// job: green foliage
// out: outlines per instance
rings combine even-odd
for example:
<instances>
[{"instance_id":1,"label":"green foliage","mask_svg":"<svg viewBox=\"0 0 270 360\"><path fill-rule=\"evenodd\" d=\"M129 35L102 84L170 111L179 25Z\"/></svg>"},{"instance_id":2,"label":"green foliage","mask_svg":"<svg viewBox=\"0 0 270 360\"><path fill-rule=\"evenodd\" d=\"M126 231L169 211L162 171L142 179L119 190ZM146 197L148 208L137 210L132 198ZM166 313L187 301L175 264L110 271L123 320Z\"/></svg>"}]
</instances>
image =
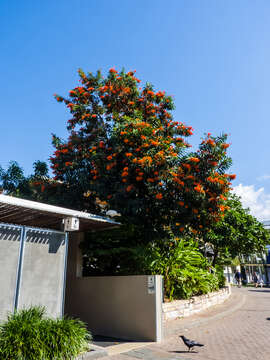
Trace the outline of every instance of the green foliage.
<instances>
[{"instance_id":1,"label":"green foliage","mask_svg":"<svg viewBox=\"0 0 270 360\"><path fill-rule=\"evenodd\" d=\"M45 317L45 309L41 307L30 307L32 308L21 310L9 315L7 321L0 325L0 358L4 360L14 359L19 360L54 360L73 359L86 349L88 342L92 339L86 328L84 323L78 320L64 318L62 319L51 319Z\"/></svg>"},{"instance_id":2,"label":"green foliage","mask_svg":"<svg viewBox=\"0 0 270 360\"><path fill-rule=\"evenodd\" d=\"M151 236L153 232L149 232L141 226L138 226L130 224L124 224L117 228L99 232L90 232L85 234L84 240L80 245L82 251L84 262L83 271L85 276L114 275L142 274L142 267L141 262L144 258L145 252L148 244L154 242ZM168 234L164 231L159 234L161 244Z\"/></svg>"},{"instance_id":3,"label":"green foliage","mask_svg":"<svg viewBox=\"0 0 270 360\"><path fill-rule=\"evenodd\" d=\"M48 165L44 162L38 160L33 163L33 173L28 176L25 175L22 167L15 161L11 161L7 169L3 169L0 165L0 189L7 195L51 204L61 206L67 206L76 209L76 208L82 210L84 205L83 200L84 198L82 192L79 196L79 192L70 191L68 186L49 177ZM94 206L91 210L95 211L98 208Z\"/></svg>"},{"instance_id":4,"label":"green foliage","mask_svg":"<svg viewBox=\"0 0 270 360\"><path fill-rule=\"evenodd\" d=\"M119 228L95 233L87 233L84 240L80 245L83 256L83 276L97 276L101 275L106 276L136 273L136 269L134 269L134 261L132 249L137 246L136 241L135 229L131 226L124 225ZM127 237L128 231L130 231L128 236Z\"/></svg>"},{"instance_id":5,"label":"green foliage","mask_svg":"<svg viewBox=\"0 0 270 360\"><path fill-rule=\"evenodd\" d=\"M37 189L35 186L35 182L39 180L41 182L48 178L48 167L46 163L39 161L35 161L33 165L34 170L34 174L27 176L25 175L22 167L15 161L11 161L7 169L5 170L0 166L0 185L3 190L5 194L13 196L36 200L39 197L40 187Z\"/></svg>"},{"instance_id":6,"label":"green foliage","mask_svg":"<svg viewBox=\"0 0 270 360\"><path fill-rule=\"evenodd\" d=\"M182 239L172 237L171 239L161 245L157 245L148 247L144 254L144 257L140 256L141 261L144 265L143 273L159 274L164 276L164 286L165 296L171 299L188 298L192 296L204 294L214 290L218 289L218 279L214 273L211 273L208 261L202 255L199 251L197 244L194 240L182 238Z\"/></svg>"},{"instance_id":7,"label":"green foliage","mask_svg":"<svg viewBox=\"0 0 270 360\"><path fill-rule=\"evenodd\" d=\"M265 251L265 247L270 241L269 233L265 230L263 226L254 216L250 215L248 209L244 209L239 198L235 195L231 195L225 203L228 208L222 220L212 225L210 231L206 232L204 236L204 241L210 244L214 251L215 256L214 259L214 263L218 262L221 263L222 259L228 257L233 258L241 256L248 256L254 254L260 254Z\"/></svg>"},{"instance_id":8,"label":"green foliage","mask_svg":"<svg viewBox=\"0 0 270 360\"><path fill-rule=\"evenodd\" d=\"M225 286L226 281L226 277L224 275L223 266L216 266L215 269L216 272L215 273L218 279L218 287L221 288Z\"/></svg>"},{"instance_id":9,"label":"green foliage","mask_svg":"<svg viewBox=\"0 0 270 360\"><path fill-rule=\"evenodd\" d=\"M26 178L24 175L23 170L16 161L11 161L7 170L4 170L1 166L0 169L1 188L7 193L15 196L22 191L26 193L29 193L28 183Z\"/></svg>"},{"instance_id":10,"label":"green foliage","mask_svg":"<svg viewBox=\"0 0 270 360\"><path fill-rule=\"evenodd\" d=\"M197 242L190 238L177 238L172 235L169 237L164 232L162 240L149 242L143 240L144 234L140 234L141 229L134 226L121 226L120 228L111 231L89 234L81 245L81 247L84 257L84 276L107 275L125 275L152 274L163 275L164 279L164 284L165 296L170 299L185 298L206 293L218 289L219 286L218 277L215 273L215 269L211 269L208 261L199 251ZM98 246L103 242L103 247ZM220 286L224 285L220 280Z\"/></svg>"},{"instance_id":11,"label":"green foliage","mask_svg":"<svg viewBox=\"0 0 270 360\"><path fill-rule=\"evenodd\" d=\"M48 165L46 163L39 160L38 160L33 163L34 172L34 176L37 178L48 177Z\"/></svg>"}]
</instances>

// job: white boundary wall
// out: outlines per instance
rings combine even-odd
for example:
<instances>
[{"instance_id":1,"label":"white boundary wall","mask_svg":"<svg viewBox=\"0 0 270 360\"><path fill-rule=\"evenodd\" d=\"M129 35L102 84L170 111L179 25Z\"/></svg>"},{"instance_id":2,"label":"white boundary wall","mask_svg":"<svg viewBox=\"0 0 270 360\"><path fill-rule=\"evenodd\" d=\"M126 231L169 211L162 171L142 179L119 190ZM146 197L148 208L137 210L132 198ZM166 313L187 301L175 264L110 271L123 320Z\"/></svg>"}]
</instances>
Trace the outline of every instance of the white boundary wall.
<instances>
[{"instance_id":1,"label":"white boundary wall","mask_svg":"<svg viewBox=\"0 0 270 360\"><path fill-rule=\"evenodd\" d=\"M67 315L79 318L86 323L93 334L139 341L161 341L162 337L162 276L149 276L144 275L138 276L116 276L94 277L81 277L80 258L80 252L78 245L81 239L77 234L72 234L69 242L65 312Z\"/></svg>"}]
</instances>

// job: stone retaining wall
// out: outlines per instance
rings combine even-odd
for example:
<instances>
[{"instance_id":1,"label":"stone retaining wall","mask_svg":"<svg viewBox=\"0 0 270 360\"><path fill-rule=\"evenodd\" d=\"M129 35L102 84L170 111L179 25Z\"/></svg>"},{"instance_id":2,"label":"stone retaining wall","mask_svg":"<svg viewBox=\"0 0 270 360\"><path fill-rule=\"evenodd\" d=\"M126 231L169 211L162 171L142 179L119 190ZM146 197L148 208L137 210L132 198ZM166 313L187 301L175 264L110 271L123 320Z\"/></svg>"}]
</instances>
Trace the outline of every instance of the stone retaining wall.
<instances>
[{"instance_id":1,"label":"stone retaining wall","mask_svg":"<svg viewBox=\"0 0 270 360\"><path fill-rule=\"evenodd\" d=\"M163 318L165 321L172 320L183 317L187 317L200 312L214 305L219 304L225 301L231 294L231 286L227 286L221 289L221 290L204 295L193 297L187 300L178 300L166 303L163 303L162 308L163 306Z\"/></svg>"}]
</instances>

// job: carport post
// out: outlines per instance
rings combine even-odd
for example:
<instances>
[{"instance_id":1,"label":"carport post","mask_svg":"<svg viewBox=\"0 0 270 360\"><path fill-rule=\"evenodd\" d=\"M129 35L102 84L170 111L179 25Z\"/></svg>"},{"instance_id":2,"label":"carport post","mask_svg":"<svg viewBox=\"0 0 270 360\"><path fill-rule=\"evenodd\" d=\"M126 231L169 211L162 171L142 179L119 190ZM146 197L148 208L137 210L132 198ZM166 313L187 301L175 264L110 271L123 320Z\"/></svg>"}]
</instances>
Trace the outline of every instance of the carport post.
<instances>
[{"instance_id":1,"label":"carport post","mask_svg":"<svg viewBox=\"0 0 270 360\"><path fill-rule=\"evenodd\" d=\"M20 292L21 280L21 276L23 263L24 249L25 240L27 231L24 225L21 228L20 240L20 244L18 261L17 274L16 281L16 285L14 303L14 311L17 310L18 306L19 296Z\"/></svg>"},{"instance_id":2,"label":"carport post","mask_svg":"<svg viewBox=\"0 0 270 360\"><path fill-rule=\"evenodd\" d=\"M62 318L64 315L65 300L66 284L66 277L67 267L68 251L68 247L69 237L68 232L65 232L65 257L64 264L63 281L62 299L62 307L61 312Z\"/></svg>"}]
</instances>

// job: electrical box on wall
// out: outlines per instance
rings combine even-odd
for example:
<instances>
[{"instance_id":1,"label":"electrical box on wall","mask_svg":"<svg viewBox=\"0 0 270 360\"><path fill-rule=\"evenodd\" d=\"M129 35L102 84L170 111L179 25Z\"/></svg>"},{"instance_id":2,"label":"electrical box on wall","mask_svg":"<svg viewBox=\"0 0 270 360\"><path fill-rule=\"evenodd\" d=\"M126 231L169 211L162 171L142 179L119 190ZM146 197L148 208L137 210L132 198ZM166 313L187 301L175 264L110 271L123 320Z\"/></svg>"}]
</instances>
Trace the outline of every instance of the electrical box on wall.
<instances>
[{"instance_id":1,"label":"electrical box on wall","mask_svg":"<svg viewBox=\"0 0 270 360\"><path fill-rule=\"evenodd\" d=\"M64 231L78 231L79 229L79 219L74 217L69 217L64 219Z\"/></svg>"}]
</instances>

